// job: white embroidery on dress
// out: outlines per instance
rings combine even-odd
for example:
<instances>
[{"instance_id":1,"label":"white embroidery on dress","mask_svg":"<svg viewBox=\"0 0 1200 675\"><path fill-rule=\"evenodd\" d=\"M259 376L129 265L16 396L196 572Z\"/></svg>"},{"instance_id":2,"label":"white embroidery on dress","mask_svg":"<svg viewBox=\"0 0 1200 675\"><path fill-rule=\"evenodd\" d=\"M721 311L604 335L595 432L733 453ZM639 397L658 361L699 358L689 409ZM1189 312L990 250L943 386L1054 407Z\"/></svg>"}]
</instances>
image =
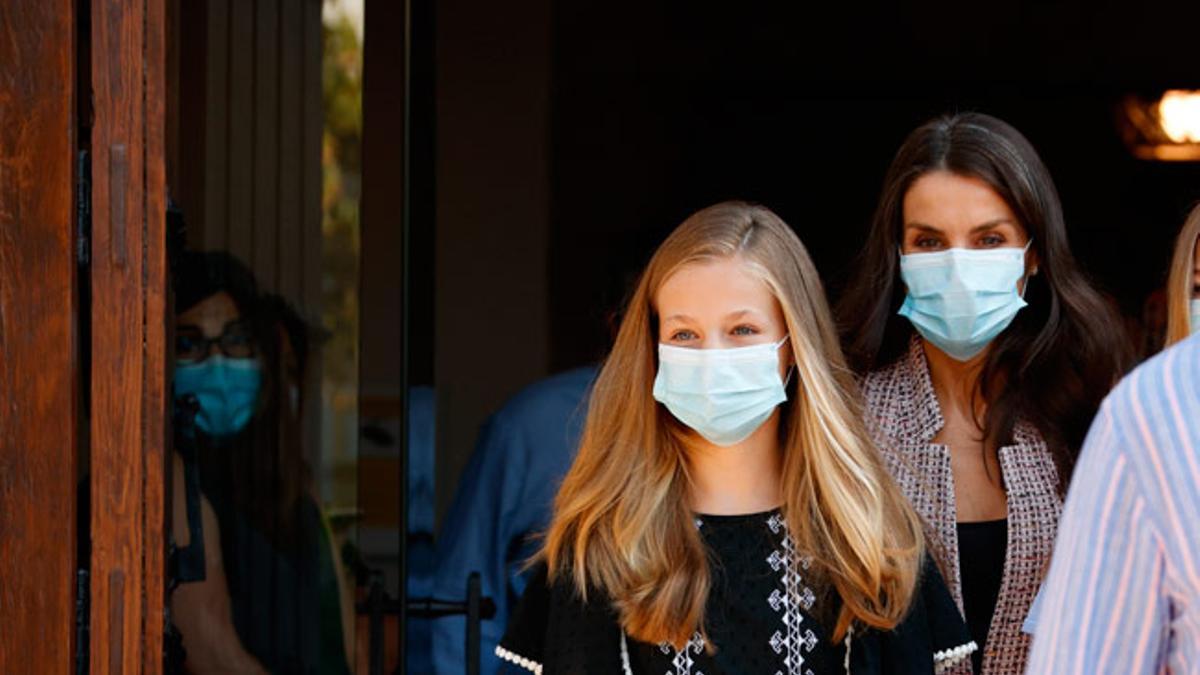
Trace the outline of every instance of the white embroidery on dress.
<instances>
[{"instance_id":1,"label":"white embroidery on dress","mask_svg":"<svg viewBox=\"0 0 1200 675\"><path fill-rule=\"evenodd\" d=\"M803 581L800 570L808 570L812 562L810 557L797 554L782 514L774 514L768 521L768 526L774 534L780 535L780 548L772 552L767 561L771 568L782 575L782 587L774 590L767 600L773 610L782 613L782 619L786 632L777 631L771 636L769 644L776 653L784 655L784 664L789 675L812 675L812 671L805 667L804 654L813 652L819 640L812 630L802 626L804 618L800 608L810 609L816 598L814 593ZM784 675L778 670L775 675Z\"/></svg>"},{"instance_id":2,"label":"white embroidery on dress","mask_svg":"<svg viewBox=\"0 0 1200 675\"><path fill-rule=\"evenodd\" d=\"M700 671L693 672L692 668L695 664L693 655L699 656L705 648L705 641L700 633L696 632L691 639L681 650L677 651L667 642L660 643L659 647L664 655L676 654L672 660L673 672L668 671L665 675L705 675Z\"/></svg>"},{"instance_id":3,"label":"white embroidery on dress","mask_svg":"<svg viewBox=\"0 0 1200 675\"><path fill-rule=\"evenodd\" d=\"M798 555L787 530L786 523L780 514L773 514L766 523L774 534L780 535L780 548L772 552L767 561L774 571L781 573L782 588L775 588L767 601L775 612L782 612L781 620L786 630L786 637L782 631L776 631L770 638L770 645L776 654L783 654L788 675L814 675L812 670L805 666L804 654L813 652L820 640L812 630L802 626L804 619L800 609L810 610L816 600L815 594L802 580L801 570L808 570L812 563L812 557ZM705 675L700 670L692 671L696 664L694 658L704 651L706 644L701 634L697 631L681 651L664 641L658 645L662 654L673 657L671 663L674 672L668 671L664 675ZM622 661L626 674L630 672L628 648L622 631ZM698 529L704 525L702 518L695 518L695 524ZM782 671L776 671L775 675L783 675Z\"/></svg>"}]
</instances>

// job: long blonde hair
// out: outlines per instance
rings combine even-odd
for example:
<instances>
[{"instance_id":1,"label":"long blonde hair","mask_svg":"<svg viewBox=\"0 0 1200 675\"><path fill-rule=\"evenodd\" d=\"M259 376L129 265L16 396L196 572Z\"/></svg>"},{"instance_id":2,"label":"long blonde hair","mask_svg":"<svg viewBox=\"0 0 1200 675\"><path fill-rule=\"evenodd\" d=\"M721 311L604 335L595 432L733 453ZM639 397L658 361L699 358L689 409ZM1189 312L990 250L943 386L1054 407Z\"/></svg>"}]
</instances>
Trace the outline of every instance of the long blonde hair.
<instances>
[{"instance_id":1,"label":"long blonde hair","mask_svg":"<svg viewBox=\"0 0 1200 675\"><path fill-rule=\"evenodd\" d=\"M704 632L704 609L710 586L708 558L688 505L685 428L652 398L652 385L656 372L657 319L652 301L665 280L686 264L738 256L772 289L785 317L797 370L789 401L783 404L781 421L783 517L797 549L813 557L812 573L831 583L843 601L832 638L839 641L852 621L886 630L895 626L909 607L924 552L919 520L889 477L864 427L853 378L845 363L818 274L798 236L767 208L729 201L701 210L682 223L656 251L632 295L612 350L595 383L578 455L556 496L554 516L541 551L553 579L566 576L584 598L597 589L611 599L626 633L645 642L684 645L696 631Z\"/></svg>"},{"instance_id":2,"label":"long blonde hair","mask_svg":"<svg viewBox=\"0 0 1200 675\"><path fill-rule=\"evenodd\" d=\"M1193 296L1195 261L1195 249L1200 233L1200 204L1197 204L1190 213L1177 238L1167 283L1167 328L1165 344L1169 346L1188 337L1191 333L1189 303Z\"/></svg>"}]
</instances>

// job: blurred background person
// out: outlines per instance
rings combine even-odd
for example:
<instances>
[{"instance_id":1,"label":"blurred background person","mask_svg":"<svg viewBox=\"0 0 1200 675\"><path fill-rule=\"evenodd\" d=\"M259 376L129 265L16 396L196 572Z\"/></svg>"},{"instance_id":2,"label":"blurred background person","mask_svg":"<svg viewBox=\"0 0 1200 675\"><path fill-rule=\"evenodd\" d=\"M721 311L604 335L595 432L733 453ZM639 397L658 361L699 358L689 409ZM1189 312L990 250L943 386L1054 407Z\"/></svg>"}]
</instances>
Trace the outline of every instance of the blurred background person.
<instances>
[{"instance_id":1,"label":"blurred background person","mask_svg":"<svg viewBox=\"0 0 1200 675\"><path fill-rule=\"evenodd\" d=\"M184 253L176 269L177 294L175 396L196 398L196 449L203 494L215 517L216 528L206 527L205 540L215 539L220 548L209 565L219 562L228 593L229 614L242 648L268 673L349 673L347 657L348 612L340 568L329 531L312 491L310 470L301 445L300 421L303 415L303 374L311 344L305 324L282 300L262 297L248 268L224 252ZM213 617L178 592L171 604L189 654L212 650L198 640L205 634L200 622Z\"/></svg>"},{"instance_id":2,"label":"blurred background person","mask_svg":"<svg viewBox=\"0 0 1200 675\"><path fill-rule=\"evenodd\" d=\"M461 481L437 543L435 596L460 599L465 593L467 577L475 570L481 574L482 595L493 599L497 610L494 618L481 623L481 674L495 673L502 663L494 653L516 601L523 592L530 576L525 564L537 550L536 538L549 523L555 492L575 457L586 409L587 395L597 371L585 366L534 383L513 397L487 421ZM458 675L464 671L465 617L457 616L434 620L433 655L437 674Z\"/></svg>"},{"instance_id":3,"label":"blurred background person","mask_svg":"<svg viewBox=\"0 0 1200 675\"><path fill-rule=\"evenodd\" d=\"M481 623L481 674L496 673L504 664L493 652L532 573L526 565L538 548L538 538L550 524L553 498L575 456L587 409L587 400L599 367L587 365L560 372L526 386L500 406L484 423L437 538L437 558L434 596L441 598L462 598L471 571L481 573L482 596L494 599L496 616ZM605 254L606 265L596 278L598 286L592 300L578 305L588 315L587 330L600 338L606 350L614 339L629 297L644 266L667 232L665 228L649 225L618 236L613 250ZM457 675L465 670L465 619L460 616L434 619L432 635L433 666L439 675Z\"/></svg>"}]
</instances>

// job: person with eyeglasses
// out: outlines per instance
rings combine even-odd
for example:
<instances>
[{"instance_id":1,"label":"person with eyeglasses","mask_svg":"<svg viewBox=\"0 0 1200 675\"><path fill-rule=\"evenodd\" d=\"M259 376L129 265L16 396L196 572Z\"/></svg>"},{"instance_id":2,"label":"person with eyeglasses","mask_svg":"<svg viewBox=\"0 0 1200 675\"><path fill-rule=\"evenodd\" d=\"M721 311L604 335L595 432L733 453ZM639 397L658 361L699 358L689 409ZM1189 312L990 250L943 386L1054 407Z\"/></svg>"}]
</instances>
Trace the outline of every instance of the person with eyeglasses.
<instances>
[{"instance_id":1,"label":"person with eyeglasses","mask_svg":"<svg viewBox=\"0 0 1200 675\"><path fill-rule=\"evenodd\" d=\"M176 306L174 396L194 406L195 448L202 492L205 581L182 584L171 597L171 614L181 633L189 672L234 673L349 673L348 631L344 623L340 569L329 530L315 498L301 440L302 397L291 393L302 385L306 337L289 329L277 303L260 294L251 271L225 252L187 252L180 257L175 270ZM173 534L186 530L177 496Z\"/></svg>"}]
</instances>

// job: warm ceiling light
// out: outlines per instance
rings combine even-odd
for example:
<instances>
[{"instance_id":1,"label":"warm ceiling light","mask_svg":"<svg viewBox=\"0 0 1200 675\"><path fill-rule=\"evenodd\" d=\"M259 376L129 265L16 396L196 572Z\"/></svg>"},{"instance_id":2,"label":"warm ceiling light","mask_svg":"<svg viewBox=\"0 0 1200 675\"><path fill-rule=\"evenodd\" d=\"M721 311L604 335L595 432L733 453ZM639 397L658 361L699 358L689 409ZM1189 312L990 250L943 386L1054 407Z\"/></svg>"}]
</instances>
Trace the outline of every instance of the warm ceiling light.
<instances>
[{"instance_id":1,"label":"warm ceiling light","mask_svg":"<svg viewBox=\"0 0 1200 675\"><path fill-rule=\"evenodd\" d=\"M1171 140L1177 143L1200 142L1200 91L1194 91L1172 90L1165 93L1158 103L1157 109L1161 128Z\"/></svg>"},{"instance_id":2,"label":"warm ceiling light","mask_svg":"<svg viewBox=\"0 0 1200 675\"><path fill-rule=\"evenodd\" d=\"M1156 100L1148 100L1137 97L1127 97L1122 107L1122 117L1123 137L1133 153L1141 159L1169 161L1200 161L1200 91L1169 90Z\"/></svg>"}]
</instances>

